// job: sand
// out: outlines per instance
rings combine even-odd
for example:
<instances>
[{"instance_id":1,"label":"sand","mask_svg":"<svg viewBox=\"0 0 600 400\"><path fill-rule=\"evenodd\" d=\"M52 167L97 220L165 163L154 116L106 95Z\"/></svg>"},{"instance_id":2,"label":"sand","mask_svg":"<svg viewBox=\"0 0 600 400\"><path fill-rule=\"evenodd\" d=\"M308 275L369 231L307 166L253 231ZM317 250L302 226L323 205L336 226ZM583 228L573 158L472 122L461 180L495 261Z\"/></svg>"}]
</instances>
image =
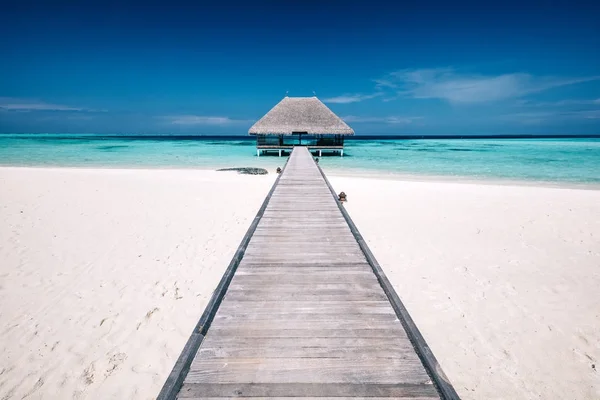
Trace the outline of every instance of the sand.
<instances>
[{"instance_id":1,"label":"sand","mask_svg":"<svg viewBox=\"0 0 600 400\"><path fill-rule=\"evenodd\" d=\"M345 191L349 200L345 206L462 399L600 399L600 190L584 190L474 184L418 182L332 177L331 182L337 191Z\"/></svg>"},{"instance_id":2,"label":"sand","mask_svg":"<svg viewBox=\"0 0 600 400\"><path fill-rule=\"evenodd\" d=\"M193 171L48 169L0 168L0 395L0 399L82 398L97 399L148 399L155 398L274 180L274 176L243 176L228 172Z\"/></svg>"},{"instance_id":3,"label":"sand","mask_svg":"<svg viewBox=\"0 0 600 400\"><path fill-rule=\"evenodd\" d=\"M125 170L0 168L0 373L0 398L29 398L150 399L156 396L274 179L275 175L250 176L204 171L166 170ZM336 190L348 193L347 208L462 398L467 399L600 399L600 316L600 191L438 182L410 182L334 176L330 178Z\"/></svg>"}]
</instances>

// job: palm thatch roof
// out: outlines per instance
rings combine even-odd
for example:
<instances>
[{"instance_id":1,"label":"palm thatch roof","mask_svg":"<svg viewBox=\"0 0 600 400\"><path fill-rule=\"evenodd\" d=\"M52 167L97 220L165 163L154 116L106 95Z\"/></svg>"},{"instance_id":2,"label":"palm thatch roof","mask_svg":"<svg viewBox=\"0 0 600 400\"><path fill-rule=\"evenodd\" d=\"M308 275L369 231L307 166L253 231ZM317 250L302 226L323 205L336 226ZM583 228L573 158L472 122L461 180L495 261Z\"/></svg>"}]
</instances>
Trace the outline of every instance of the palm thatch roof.
<instances>
[{"instance_id":1,"label":"palm thatch roof","mask_svg":"<svg viewBox=\"0 0 600 400\"><path fill-rule=\"evenodd\" d=\"M354 135L354 131L341 119L316 97L288 97L286 96L264 116L249 129L249 135L265 134L282 135L288 135L295 134L300 132L314 135L323 134Z\"/></svg>"}]
</instances>

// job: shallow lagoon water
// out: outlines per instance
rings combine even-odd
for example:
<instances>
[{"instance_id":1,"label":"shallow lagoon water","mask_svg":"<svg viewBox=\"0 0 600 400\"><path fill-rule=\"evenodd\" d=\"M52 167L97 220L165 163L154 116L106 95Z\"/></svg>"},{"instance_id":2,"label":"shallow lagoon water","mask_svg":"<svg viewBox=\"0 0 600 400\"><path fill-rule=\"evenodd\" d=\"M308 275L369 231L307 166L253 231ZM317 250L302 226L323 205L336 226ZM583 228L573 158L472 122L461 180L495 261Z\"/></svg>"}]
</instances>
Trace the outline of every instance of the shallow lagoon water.
<instances>
[{"instance_id":1,"label":"shallow lagoon water","mask_svg":"<svg viewBox=\"0 0 600 400\"><path fill-rule=\"evenodd\" d=\"M551 183L600 184L600 139L388 139L363 137L346 141L345 156L321 157L321 164L325 169L340 174L415 177L432 177L475 180L537 181ZM0 138L0 165L4 166L118 168L189 168L212 169L231 167L260 167L272 170L285 163L285 159L274 156L256 156L254 140L247 137L150 137L85 135L13 134L2 134Z\"/></svg>"}]
</instances>

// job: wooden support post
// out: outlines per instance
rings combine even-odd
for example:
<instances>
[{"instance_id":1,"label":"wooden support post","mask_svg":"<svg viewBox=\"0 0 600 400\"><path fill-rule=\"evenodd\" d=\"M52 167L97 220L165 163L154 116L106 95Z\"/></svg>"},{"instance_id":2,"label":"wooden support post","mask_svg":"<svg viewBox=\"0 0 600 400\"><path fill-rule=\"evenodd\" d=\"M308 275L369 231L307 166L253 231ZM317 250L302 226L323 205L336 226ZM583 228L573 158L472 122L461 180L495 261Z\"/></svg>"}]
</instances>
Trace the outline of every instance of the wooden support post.
<instances>
[{"instance_id":1,"label":"wooden support post","mask_svg":"<svg viewBox=\"0 0 600 400\"><path fill-rule=\"evenodd\" d=\"M343 157L344 152L343 148L340 152L340 156Z\"/></svg>"},{"instance_id":2,"label":"wooden support post","mask_svg":"<svg viewBox=\"0 0 600 400\"><path fill-rule=\"evenodd\" d=\"M260 157L260 151L261 150L257 149L257 157Z\"/></svg>"},{"instance_id":3,"label":"wooden support post","mask_svg":"<svg viewBox=\"0 0 600 400\"><path fill-rule=\"evenodd\" d=\"M319 157L322 157L322 150L319 150Z\"/></svg>"},{"instance_id":4,"label":"wooden support post","mask_svg":"<svg viewBox=\"0 0 600 400\"><path fill-rule=\"evenodd\" d=\"M282 155L282 151L283 150L279 149L279 157L283 156Z\"/></svg>"}]
</instances>

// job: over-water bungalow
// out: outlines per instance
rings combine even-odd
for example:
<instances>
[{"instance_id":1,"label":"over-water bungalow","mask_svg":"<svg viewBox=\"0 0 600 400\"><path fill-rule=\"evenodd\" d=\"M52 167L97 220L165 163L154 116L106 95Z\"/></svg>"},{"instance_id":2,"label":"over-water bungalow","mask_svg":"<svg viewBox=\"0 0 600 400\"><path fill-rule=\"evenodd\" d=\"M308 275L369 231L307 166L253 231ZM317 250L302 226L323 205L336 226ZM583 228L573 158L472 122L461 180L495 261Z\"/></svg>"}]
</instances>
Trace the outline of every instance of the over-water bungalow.
<instances>
[{"instance_id":1,"label":"over-water bungalow","mask_svg":"<svg viewBox=\"0 0 600 400\"><path fill-rule=\"evenodd\" d=\"M296 146L306 146L310 152L317 152L320 157L324 151L343 156L344 146L344 137L348 135L354 135L354 130L349 126L316 97L290 97L286 96L265 115L249 129L249 134L256 136L257 157L268 152L278 152L280 157L285 152L289 152Z\"/></svg>"}]
</instances>

